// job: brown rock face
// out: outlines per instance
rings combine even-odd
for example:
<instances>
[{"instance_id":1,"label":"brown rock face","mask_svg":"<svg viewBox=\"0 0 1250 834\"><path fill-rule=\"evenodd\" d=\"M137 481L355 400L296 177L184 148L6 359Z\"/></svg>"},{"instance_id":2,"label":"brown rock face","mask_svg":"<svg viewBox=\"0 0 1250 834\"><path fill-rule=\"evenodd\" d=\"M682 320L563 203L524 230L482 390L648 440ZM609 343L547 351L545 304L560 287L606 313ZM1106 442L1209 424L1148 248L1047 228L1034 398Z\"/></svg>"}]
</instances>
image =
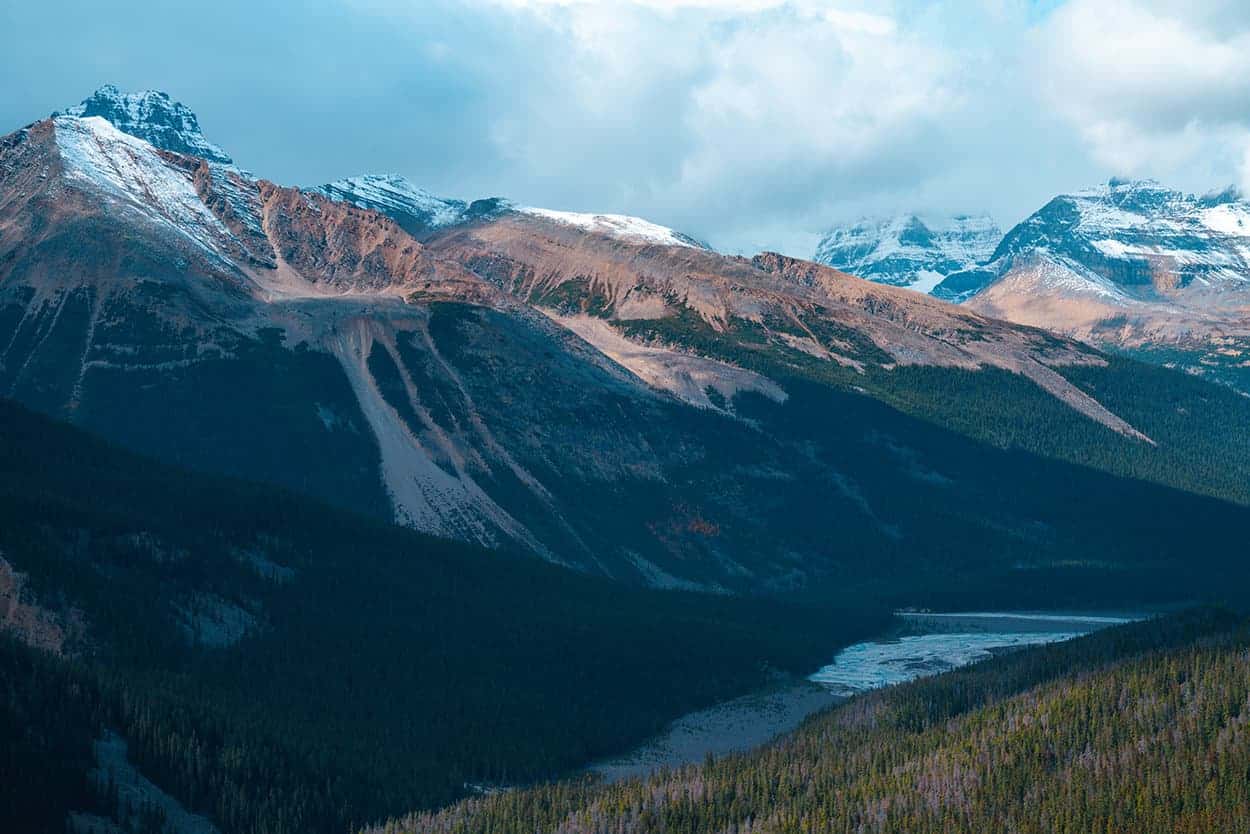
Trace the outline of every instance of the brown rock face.
<instances>
[{"instance_id":1,"label":"brown rock face","mask_svg":"<svg viewBox=\"0 0 1250 834\"><path fill-rule=\"evenodd\" d=\"M393 221L376 212L262 181L258 186L264 232L280 259L312 285L339 292L384 293L416 288L424 283L443 278L464 278L459 269L444 277L445 267L440 267L422 246Z\"/></svg>"},{"instance_id":2,"label":"brown rock face","mask_svg":"<svg viewBox=\"0 0 1250 834\"><path fill-rule=\"evenodd\" d=\"M1239 293L1204 293L1193 287L1178 293L1173 273L1162 271L1153 274L1155 293L1172 292L1171 296L1134 297L1126 293L1094 292L1083 288L1079 281L1066 281L1063 267L1038 259L1022 259L1003 277L967 302L965 306L983 315L1040 328L1091 344L1133 351L1149 356L1151 351L1162 351L1169 362L1179 362L1192 372L1227 381L1244 391L1250 384L1250 376L1244 375L1250 350L1250 306Z\"/></svg>"},{"instance_id":3,"label":"brown rock face","mask_svg":"<svg viewBox=\"0 0 1250 834\"><path fill-rule=\"evenodd\" d=\"M835 269L773 253L760 254L750 261L690 247L630 243L533 217L511 214L469 227L450 230L428 239L429 248L477 273L506 292L554 313L569 327L650 383L678 391L684 383L656 371L654 358L625 350L613 335L569 317L588 314L616 321L674 319L692 313L715 331L727 334L736 320L763 334L771 343L861 371L865 363L882 361L863 345L870 345L891 364L944 366L969 369L996 367L1019 373L1072 408L1126 436L1149 440L1053 370L1055 366L1103 363L1096 353L1080 345L985 317L928 296L855 278Z\"/></svg>"},{"instance_id":4,"label":"brown rock face","mask_svg":"<svg viewBox=\"0 0 1250 834\"><path fill-rule=\"evenodd\" d=\"M732 318L752 322L768 330L777 321L776 332L814 341L812 347L837 354L847 349L846 342L816 335L829 325L865 336L899 363L974 366L982 364L1013 367L1022 354L1056 365L1097 361L1089 349L980 315L924 295L855 278L832 268L768 252L748 260L688 247L631 244L522 215L507 215L494 221L443 231L426 240L430 251L460 263L507 292L533 304L566 313L587 313L617 321L672 318L687 310L721 331Z\"/></svg>"},{"instance_id":5,"label":"brown rock face","mask_svg":"<svg viewBox=\"0 0 1250 834\"><path fill-rule=\"evenodd\" d=\"M26 587L26 576L17 572L7 560L0 556L0 631L7 632L26 645L61 655L71 642L83 638L85 629L80 612L71 610L61 614L41 607Z\"/></svg>"}]
</instances>

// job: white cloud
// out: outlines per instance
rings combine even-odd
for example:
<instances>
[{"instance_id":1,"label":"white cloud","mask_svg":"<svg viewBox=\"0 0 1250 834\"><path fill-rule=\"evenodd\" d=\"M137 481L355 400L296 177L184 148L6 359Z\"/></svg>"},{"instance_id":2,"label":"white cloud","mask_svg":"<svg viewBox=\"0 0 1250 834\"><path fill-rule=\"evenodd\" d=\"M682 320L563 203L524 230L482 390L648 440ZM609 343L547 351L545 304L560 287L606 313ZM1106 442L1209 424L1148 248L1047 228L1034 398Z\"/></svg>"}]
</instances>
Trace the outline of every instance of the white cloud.
<instances>
[{"instance_id":1,"label":"white cloud","mask_svg":"<svg viewBox=\"0 0 1250 834\"><path fill-rule=\"evenodd\" d=\"M648 215L733 248L769 244L760 229L790 227L803 255L813 234L829 222L833 203L863 195L884 181L915 182L940 165L939 141L926 141L960 105L959 67L940 46L901 26L895 12L882 4L753 1L720 3L686 0L657 9L650 0L491 0L496 9L542 21L549 37L539 45L538 84L519 93L524 106L499 115L491 129L502 153L534 174L521 200L580 210L610 210Z\"/></svg>"},{"instance_id":2,"label":"white cloud","mask_svg":"<svg viewBox=\"0 0 1250 834\"><path fill-rule=\"evenodd\" d=\"M367 171L400 171L433 191L466 198L498 194L547 208L641 215L731 249L775 248L810 256L816 235L837 219L884 211L992 211L1004 225L1015 222L1055 195L1118 173L1149 175L1194 191L1239 179L1250 184L1250 3L1204 0L420 0L312 0L293 15L294 1L222 0L214 6L214 24L193 42L184 37L194 12L164 9L153 0L50 0L12 4L12 26L0 28L0 78L13 79L11 96L0 96L0 114L14 127L80 98L106 80L133 87L161 86L198 110L211 137L254 170L281 181L310 184Z\"/></svg>"},{"instance_id":3,"label":"white cloud","mask_svg":"<svg viewBox=\"0 0 1250 834\"><path fill-rule=\"evenodd\" d=\"M1038 81L1049 104L1079 132L1098 161L1121 172L1189 181L1190 186L1214 185L1210 178L1235 175L1250 150L1250 14L1245 3L1197 2L1178 3L1171 0L1071 0L1036 32Z\"/></svg>"},{"instance_id":4,"label":"white cloud","mask_svg":"<svg viewBox=\"0 0 1250 834\"><path fill-rule=\"evenodd\" d=\"M857 32L876 35L890 35L896 32L897 25L894 19L888 16L860 11L832 8L825 11L824 18L836 28L849 32Z\"/></svg>"}]
</instances>

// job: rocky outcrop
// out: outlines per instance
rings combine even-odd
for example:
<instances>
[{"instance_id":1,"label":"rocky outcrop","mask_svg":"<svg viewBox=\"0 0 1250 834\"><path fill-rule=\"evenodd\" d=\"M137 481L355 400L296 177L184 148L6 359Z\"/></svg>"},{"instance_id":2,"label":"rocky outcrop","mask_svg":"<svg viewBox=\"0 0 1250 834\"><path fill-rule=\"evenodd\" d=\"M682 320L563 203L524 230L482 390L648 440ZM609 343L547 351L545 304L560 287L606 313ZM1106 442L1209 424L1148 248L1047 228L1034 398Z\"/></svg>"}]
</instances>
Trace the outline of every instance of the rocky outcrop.
<instances>
[{"instance_id":1,"label":"rocky outcrop","mask_svg":"<svg viewBox=\"0 0 1250 834\"><path fill-rule=\"evenodd\" d=\"M126 94L114 85L104 85L79 104L53 114L84 118L97 117L105 119L121 131L141 139L160 149L188 155L229 166L234 162L221 148L207 140L201 131L196 114L180 102L175 101L163 92L150 90Z\"/></svg>"},{"instance_id":2,"label":"rocky outcrop","mask_svg":"<svg viewBox=\"0 0 1250 834\"><path fill-rule=\"evenodd\" d=\"M56 654L62 654L71 649L74 643L84 638L86 629L81 612L72 608L57 612L43 607L27 586L27 577L18 571L0 554L0 630L11 635L26 645Z\"/></svg>"}]
</instances>

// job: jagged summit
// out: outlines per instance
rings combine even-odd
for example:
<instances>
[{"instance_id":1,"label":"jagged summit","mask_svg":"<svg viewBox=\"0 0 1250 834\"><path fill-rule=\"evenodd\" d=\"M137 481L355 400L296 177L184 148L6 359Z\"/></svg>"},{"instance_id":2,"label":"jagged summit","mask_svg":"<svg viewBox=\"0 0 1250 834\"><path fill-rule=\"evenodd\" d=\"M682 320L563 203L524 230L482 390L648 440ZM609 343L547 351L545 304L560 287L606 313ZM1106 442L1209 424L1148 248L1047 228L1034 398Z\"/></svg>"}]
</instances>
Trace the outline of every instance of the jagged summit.
<instances>
[{"instance_id":1,"label":"jagged summit","mask_svg":"<svg viewBox=\"0 0 1250 834\"><path fill-rule=\"evenodd\" d=\"M1170 290L1195 284L1205 286L1244 285L1250 276L1245 239L1250 233L1250 207L1235 188L1198 198L1150 180L1113 179L1104 185L1056 197L1006 235L994 254L1000 273L1010 267L1010 260L1041 252L1093 271L1116 283Z\"/></svg>"},{"instance_id":2,"label":"jagged summit","mask_svg":"<svg viewBox=\"0 0 1250 834\"><path fill-rule=\"evenodd\" d=\"M233 165L233 160L223 149L207 140L202 133L195 113L162 91L150 90L126 93L113 84L105 84L79 104L54 113L53 116L102 117L126 134L145 140L157 148L187 154L225 165Z\"/></svg>"},{"instance_id":3,"label":"jagged summit","mask_svg":"<svg viewBox=\"0 0 1250 834\"><path fill-rule=\"evenodd\" d=\"M990 217L961 215L940 221L909 214L862 221L832 230L819 245L814 260L873 281L923 291L947 301L962 302L976 296L1022 265L1049 277L1070 294L1075 288L1100 298L1123 294L1146 301L1188 289L1226 294L1250 286L1250 204L1235 185L1197 197L1151 179L1112 178L1102 184L1056 196L1003 236ZM1010 317L1003 306L994 306L993 314Z\"/></svg>"},{"instance_id":4,"label":"jagged summit","mask_svg":"<svg viewBox=\"0 0 1250 834\"><path fill-rule=\"evenodd\" d=\"M948 285L959 283L977 312L1052 330L1090 342L1134 351L1246 389L1250 334L1250 205L1235 186L1197 197L1149 180L1113 179L1100 186L1057 196L1006 234L988 265L948 279Z\"/></svg>"},{"instance_id":5,"label":"jagged summit","mask_svg":"<svg viewBox=\"0 0 1250 834\"><path fill-rule=\"evenodd\" d=\"M1246 199L1244 193L1238 186L1229 184L1226 188L1217 191L1213 190L1203 195L1199 198L1199 202L1207 206L1214 206L1240 202L1244 202Z\"/></svg>"},{"instance_id":6,"label":"jagged summit","mask_svg":"<svg viewBox=\"0 0 1250 834\"><path fill-rule=\"evenodd\" d=\"M876 282L913 289L922 292L931 292L947 275L974 267L989 258L1001 237L1001 232L994 220L987 215L962 214L939 218L923 218L916 214L907 213L885 218L865 218L853 224L832 229L819 244L814 259L818 262Z\"/></svg>"}]
</instances>

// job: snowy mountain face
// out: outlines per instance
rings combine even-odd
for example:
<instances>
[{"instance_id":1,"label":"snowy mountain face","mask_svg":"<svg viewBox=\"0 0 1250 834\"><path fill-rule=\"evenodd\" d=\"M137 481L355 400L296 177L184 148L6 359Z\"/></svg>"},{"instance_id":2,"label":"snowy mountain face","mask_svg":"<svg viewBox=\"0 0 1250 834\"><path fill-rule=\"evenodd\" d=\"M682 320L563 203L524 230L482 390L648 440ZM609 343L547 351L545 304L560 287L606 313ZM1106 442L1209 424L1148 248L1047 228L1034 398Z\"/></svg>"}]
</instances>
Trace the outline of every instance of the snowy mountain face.
<instances>
[{"instance_id":1,"label":"snowy mountain face","mask_svg":"<svg viewBox=\"0 0 1250 834\"><path fill-rule=\"evenodd\" d=\"M711 249L707 245L689 236L640 218L628 215L580 213L560 211L531 207L524 207L516 209L521 213L630 242L671 246L679 246L702 249Z\"/></svg>"},{"instance_id":2,"label":"snowy mountain face","mask_svg":"<svg viewBox=\"0 0 1250 834\"><path fill-rule=\"evenodd\" d=\"M365 175L342 179L310 190L332 199L380 212L392 218L411 234L418 236L461 223L493 216L510 211L552 223L614 238L627 242L709 249L706 245L691 237L638 217L616 214L579 213L520 206L502 198L478 199L472 203L439 197L417 186L401 175Z\"/></svg>"},{"instance_id":3,"label":"snowy mountain face","mask_svg":"<svg viewBox=\"0 0 1250 834\"><path fill-rule=\"evenodd\" d=\"M1197 198L1150 181L1113 180L1100 187L1056 198L1010 231L982 270L961 276L970 295L969 306L984 313L1131 350L1153 352L1176 349L1190 355L1179 363L1197 373L1230 371L1240 377L1250 355L1250 204L1234 189Z\"/></svg>"},{"instance_id":4,"label":"snowy mountain face","mask_svg":"<svg viewBox=\"0 0 1250 834\"><path fill-rule=\"evenodd\" d=\"M465 219L469 204L459 200L440 198L416 186L403 176L392 175L367 175L345 178L310 190L323 194L330 199L347 202L385 214L393 219L410 234L417 234L455 224Z\"/></svg>"},{"instance_id":5,"label":"snowy mountain face","mask_svg":"<svg viewBox=\"0 0 1250 834\"><path fill-rule=\"evenodd\" d=\"M68 181L101 191L115 211L131 213L156 227L163 233L190 242L207 254L225 260L219 242L232 236L222 222L205 206L189 178L161 157L151 144L119 130L103 118L60 116L53 118L56 140Z\"/></svg>"},{"instance_id":6,"label":"snowy mountain face","mask_svg":"<svg viewBox=\"0 0 1250 834\"><path fill-rule=\"evenodd\" d=\"M936 290L947 276L974 268L989 258L1001 237L1001 231L989 216L960 215L940 220L922 219L913 213L885 219L867 220L831 230L819 244L814 260L865 279L933 294L943 298L951 298L950 294Z\"/></svg>"},{"instance_id":7,"label":"snowy mountain face","mask_svg":"<svg viewBox=\"0 0 1250 834\"><path fill-rule=\"evenodd\" d=\"M125 94L113 85L105 85L79 104L54 114L54 116L101 117L124 133L144 140L156 148L185 154L225 165L233 164L231 157L204 137L195 114L180 102L173 101L166 93L150 90Z\"/></svg>"},{"instance_id":8,"label":"snowy mountain face","mask_svg":"<svg viewBox=\"0 0 1250 834\"><path fill-rule=\"evenodd\" d=\"M1234 188L1201 198L1168 189L1155 182L1113 180L1105 186L1056 198L1009 232L994 253L994 272L1005 273L1016 259L1043 254L1078 273L1087 273L1093 282L1108 284L1143 301L1186 291L1234 291L1250 287L1250 206Z\"/></svg>"}]
</instances>

